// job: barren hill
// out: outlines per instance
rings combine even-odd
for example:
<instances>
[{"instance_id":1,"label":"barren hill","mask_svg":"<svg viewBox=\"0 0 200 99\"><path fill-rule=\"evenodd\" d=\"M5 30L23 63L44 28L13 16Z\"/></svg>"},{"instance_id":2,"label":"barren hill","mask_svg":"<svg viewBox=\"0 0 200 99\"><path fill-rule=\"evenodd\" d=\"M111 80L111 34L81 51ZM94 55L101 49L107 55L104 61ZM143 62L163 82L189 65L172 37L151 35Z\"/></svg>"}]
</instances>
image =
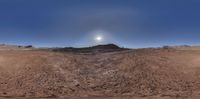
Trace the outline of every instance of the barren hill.
<instances>
[{"instance_id":1,"label":"barren hill","mask_svg":"<svg viewBox=\"0 0 200 99\"><path fill-rule=\"evenodd\" d=\"M130 97L149 97L153 96L166 97L171 97L175 98L180 97L191 97L200 95L200 50L185 50L157 48L158 49L146 49L128 50L112 52L102 53L83 54L65 53L56 52L43 50L44 51L30 50L0 50L0 96L5 97L97 97Z\"/></svg>"},{"instance_id":2,"label":"barren hill","mask_svg":"<svg viewBox=\"0 0 200 99\"><path fill-rule=\"evenodd\" d=\"M118 46L114 44L107 44L105 45L100 45L88 47L78 48L69 47L61 48L53 48L50 50L57 52L66 52L81 53L94 53L101 52L99 53L112 52L118 51L129 50L126 48L121 48Z\"/></svg>"}]
</instances>

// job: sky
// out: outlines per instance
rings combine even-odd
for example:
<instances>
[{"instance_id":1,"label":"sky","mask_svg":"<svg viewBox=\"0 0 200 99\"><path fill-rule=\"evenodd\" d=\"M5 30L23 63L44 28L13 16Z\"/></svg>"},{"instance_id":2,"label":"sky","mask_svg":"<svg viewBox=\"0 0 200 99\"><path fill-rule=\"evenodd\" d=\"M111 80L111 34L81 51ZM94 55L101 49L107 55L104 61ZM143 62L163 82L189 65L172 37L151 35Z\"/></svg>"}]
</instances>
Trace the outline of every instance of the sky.
<instances>
[{"instance_id":1,"label":"sky","mask_svg":"<svg viewBox=\"0 0 200 99\"><path fill-rule=\"evenodd\" d=\"M132 48L151 47L156 47L166 45L200 45L200 0L0 0L0 43L4 44L27 45L32 45L38 47L63 47L67 46L76 47L82 47L100 44L114 43L119 45L119 46ZM102 40L98 40L99 36Z\"/></svg>"}]
</instances>

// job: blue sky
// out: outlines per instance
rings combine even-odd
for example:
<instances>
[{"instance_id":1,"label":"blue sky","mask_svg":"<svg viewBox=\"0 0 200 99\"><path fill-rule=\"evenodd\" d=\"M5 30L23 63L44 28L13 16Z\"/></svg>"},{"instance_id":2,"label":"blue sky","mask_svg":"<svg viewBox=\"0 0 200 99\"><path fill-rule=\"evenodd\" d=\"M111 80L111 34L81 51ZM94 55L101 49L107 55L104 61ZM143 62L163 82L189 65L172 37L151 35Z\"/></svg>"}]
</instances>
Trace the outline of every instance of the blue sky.
<instances>
[{"instance_id":1,"label":"blue sky","mask_svg":"<svg viewBox=\"0 0 200 99\"><path fill-rule=\"evenodd\" d=\"M31 44L38 47L72 46L76 47L89 46L99 44L93 40L95 36L100 35L104 38L101 44L106 43L115 43L121 46L134 48L143 47L155 47L165 45L181 45L185 44L192 45L200 45L200 0L0 0L0 43L23 45L27 45Z\"/></svg>"}]
</instances>

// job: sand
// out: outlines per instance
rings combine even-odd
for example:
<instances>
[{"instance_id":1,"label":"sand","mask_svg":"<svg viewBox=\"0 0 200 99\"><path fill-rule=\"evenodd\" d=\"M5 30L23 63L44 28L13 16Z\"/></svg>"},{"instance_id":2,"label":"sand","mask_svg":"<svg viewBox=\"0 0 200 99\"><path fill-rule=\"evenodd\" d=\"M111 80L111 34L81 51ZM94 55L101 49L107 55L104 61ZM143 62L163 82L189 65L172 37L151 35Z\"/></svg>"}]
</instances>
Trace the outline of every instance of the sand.
<instances>
[{"instance_id":1,"label":"sand","mask_svg":"<svg viewBox=\"0 0 200 99\"><path fill-rule=\"evenodd\" d=\"M48 51L24 50L0 50L0 95L3 99L6 97L23 99L24 97L28 98L32 97L43 98L57 98L61 99L66 97L71 98L96 99L198 99L200 92L200 50L189 50L167 49L160 48L154 49L151 48L147 49L142 49L121 51L102 53L89 53L85 54L77 53L64 53Z\"/></svg>"}]
</instances>

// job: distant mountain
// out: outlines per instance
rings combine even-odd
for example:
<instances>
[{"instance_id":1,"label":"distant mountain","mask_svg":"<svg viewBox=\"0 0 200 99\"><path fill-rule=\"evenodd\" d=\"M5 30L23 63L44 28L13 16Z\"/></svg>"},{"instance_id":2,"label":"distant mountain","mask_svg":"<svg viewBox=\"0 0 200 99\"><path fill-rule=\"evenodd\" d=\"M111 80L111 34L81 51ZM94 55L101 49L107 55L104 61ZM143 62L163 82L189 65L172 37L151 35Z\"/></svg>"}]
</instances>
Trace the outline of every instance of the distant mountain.
<instances>
[{"instance_id":1,"label":"distant mountain","mask_svg":"<svg viewBox=\"0 0 200 99\"><path fill-rule=\"evenodd\" d=\"M51 49L52 51L61 52L72 52L85 53L89 53L104 52L112 52L116 51L129 50L125 48L122 48L114 44L107 44L105 45L98 45L90 47L76 48L71 47L59 48L55 48Z\"/></svg>"},{"instance_id":2,"label":"distant mountain","mask_svg":"<svg viewBox=\"0 0 200 99\"><path fill-rule=\"evenodd\" d=\"M120 47L114 44L108 44L104 45L98 45L90 47L88 48L95 49L122 49Z\"/></svg>"},{"instance_id":3,"label":"distant mountain","mask_svg":"<svg viewBox=\"0 0 200 99\"><path fill-rule=\"evenodd\" d=\"M23 46L14 45L0 44L0 50L31 50L35 48L31 45Z\"/></svg>"}]
</instances>

